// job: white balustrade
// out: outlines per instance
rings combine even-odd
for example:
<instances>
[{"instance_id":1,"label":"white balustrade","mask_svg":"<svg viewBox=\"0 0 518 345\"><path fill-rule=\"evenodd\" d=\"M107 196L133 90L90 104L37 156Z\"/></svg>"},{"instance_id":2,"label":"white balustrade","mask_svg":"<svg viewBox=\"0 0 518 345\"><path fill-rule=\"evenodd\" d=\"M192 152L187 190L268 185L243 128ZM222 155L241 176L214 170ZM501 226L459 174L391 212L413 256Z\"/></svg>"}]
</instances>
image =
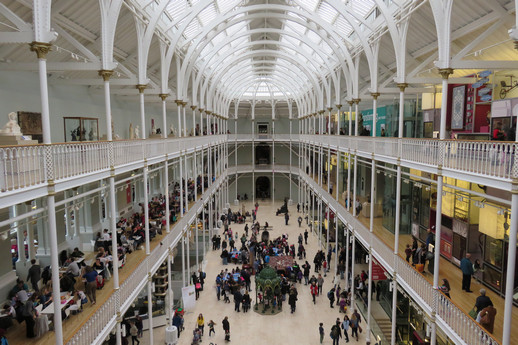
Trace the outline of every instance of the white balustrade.
<instances>
[{"instance_id":1,"label":"white balustrade","mask_svg":"<svg viewBox=\"0 0 518 345\"><path fill-rule=\"evenodd\" d=\"M32 146L0 147L0 191L2 192L39 185L45 182L44 155L44 147L36 145L30 145Z\"/></svg>"},{"instance_id":2,"label":"white balustrade","mask_svg":"<svg viewBox=\"0 0 518 345\"><path fill-rule=\"evenodd\" d=\"M148 273L153 275L161 264L166 259L168 249L174 242L188 222L194 215L196 211L208 197L212 193L224 182L226 176L222 176L211 186L197 202L174 226L173 230L162 239L160 244L135 268L131 274L108 299L88 320L67 343L67 345L90 345L97 342L96 341L100 334L107 334L105 327L113 327L115 323L117 312L117 301L121 302L121 307L129 301L132 301L142 288L142 283L147 281ZM126 311L122 309L122 314ZM101 343L103 339L96 343Z\"/></svg>"},{"instance_id":3,"label":"white balustrade","mask_svg":"<svg viewBox=\"0 0 518 345\"><path fill-rule=\"evenodd\" d=\"M437 293L437 312L436 316L439 320L444 322L455 334L467 344L472 345L498 345L497 341L474 321L470 316L465 313L450 300L433 288L423 275L410 266L402 257L397 257L397 273L400 281L412 291L409 291L414 298L422 300L425 304L421 306L430 313L434 304L434 297ZM332 209L338 210L338 217L343 221L349 224L354 229L357 239L364 244L368 244L371 237L368 229L356 218L346 211L344 207L331 197L321 188L306 174L302 170L298 170L299 174L310 187L317 193L321 194L329 203ZM393 250L377 237L373 235L371 244L374 251L374 257L385 264L388 271L393 271L392 267L394 260Z\"/></svg>"}]
</instances>

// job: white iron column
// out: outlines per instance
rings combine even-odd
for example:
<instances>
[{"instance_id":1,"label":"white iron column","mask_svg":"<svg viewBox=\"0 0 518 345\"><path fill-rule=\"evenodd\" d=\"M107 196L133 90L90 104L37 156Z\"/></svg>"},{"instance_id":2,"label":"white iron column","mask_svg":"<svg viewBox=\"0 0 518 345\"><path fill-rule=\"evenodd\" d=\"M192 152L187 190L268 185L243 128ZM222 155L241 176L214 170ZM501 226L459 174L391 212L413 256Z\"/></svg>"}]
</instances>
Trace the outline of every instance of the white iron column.
<instances>
[{"instance_id":1,"label":"white iron column","mask_svg":"<svg viewBox=\"0 0 518 345\"><path fill-rule=\"evenodd\" d=\"M189 208L189 201L188 194L189 196L188 183L188 178L189 176L188 171L187 156L188 156L187 152L184 152L184 159L185 163L184 166L185 172L184 177L184 181L185 201L185 212L188 212Z\"/></svg>"},{"instance_id":2,"label":"white iron column","mask_svg":"<svg viewBox=\"0 0 518 345\"><path fill-rule=\"evenodd\" d=\"M336 135L340 135L340 131L341 109L342 105L340 104L336 104L337 112L337 122Z\"/></svg>"},{"instance_id":3,"label":"white iron column","mask_svg":"<svg viewBox=\"0 0 518 345\"><path fill-rule=\"evenodd\" d=\"M199 268L199 243L198 224L198 214L196 214L195 217L195 238L196 244L195 242L196 260L196 267Z\"/></svg>"},{"instance_id":4,"label":"white iron column","mask_svg":"<svg viewBox=\"0 0 518 345\"><path fill-rule=\"evenodd\" d=\"M178 99L174 101L176 103L177 107L177 113L178 131L178 137L182 137L182 128L181 121L182 107L183 101Z\"/></svg>"},{"instance_id":5,"label":"white iron column","mask_svg":"<svg viewBox=\"0 0 518 345\"><path fill-rule=\"evenodd\" d=\"M168 134L167 133L168 129L167 124L167 116L166 103L166 99L168 96L168 94L164 93L162 93L158 95L161 98L162 102L162 138L166 139Z\"/></svg>"},{"instance_id":6,"label":"white iron column","mask_svg":"<svg viewBox=\"0 0 518 345\"><path fill-rule=\"evenodd\" d=\"M182 102L182 106L183 122L183 136L186 137L188 136L187 130L186 113L186 109L187 102Z\"/></svg>"},{"instance_id":7,"label":"white iron column","mask_svg":"<svg viewBox=\"0 0 518 345\"><path fill-rule=\"evenodd\" d=\"M197 194L197 179L198 175L197 168L197 152L195 147L193 155L193 172L192 177L194 181L194 202L197 202L198 199Z\"/></svg>"},{"instance_id":8,"label":"white iron column","mask_svg":"<svg viewBox=\"0 0 518 345\"><path fill-rule=\"evenodd\" d=\"M153 296L152 281L152 276L151 272L148 272L147 292L148 312L148 320L149 342L150 344L154 344L154 343L153 316L152 318L153 313L152 309L153 305L152 300Z\"/></svg>"},{"instance_id":9,"label":"white iron column","mask_svg":"<svg viewBox=\"0 0 518 345\"><path fill-rule=\"evenodd\" d=\"M358 106L361 99L359 98L357 98L352 100L354 102L355 106L355 134L353 135L357 136L359 135L358 126L358 120L359 106Z\"/></svg>"},{"instance_id":10,"label":"white iron column","mask_svg":"<svg viewBox=\"0 0 518 345\"><path fill-rule=\"evenodd\" d=\"M206 253L206 245L207 247L206 238L206 233L205 214L205 203L202 208L202 224L203 242L203 257L205 261Z\"/></svg>"},{"instance_id":11,"label":"white iron column","mask_svg":"<svg viewBox=\"0 0 518 345\"><path fill-rule=\"evenodd\" d=\"M351 269L351 275L350 273L351 279L351 285L352 283L351 290L351 306L354 310L356 308L355 301L354 281L355 273L355 251L356 243L355 232L353 228L352 232L352 236L351 243L352 247L351 254L351 265L350 263ZM371 275L371 273L369 270L369 275ZM346 280L348 280L348 277L346 277Z\"/></svg>"},{"instance_id":12,"label":"white iron column","mask_svg":"<svg viewBox=\"0 0 518 345\"><path fill-rule=\"evenodd\" d=\"M146 127L145 122L146 122L145 115L145 110L144 91L148 85L145 84L140 84L136 85L136 87L139 91L139 100L140 108L141 128L141 139L146 139L147 137Z\"/></svg>"},{"instance_id":13,"label":"white iron column","mask_svg":"<svg viewBox=\"0 0 518 345\"><path fill-rule=\"evenodd\" d=\"M327 192L330 193L331 178L330 174L331 166L331 150L330 145L328 145L327 160L326 169L327 167Z\"/></svg>"},{"instance_id":14,"label":"white iron column","mask_svg":"<svg viewBox=\"0 0 518 345\"><path fill-rule=\"evenodd\" d=\"M180 164L179 165L180 175L179 179L180 193L180 197L179 201L180 205L180 216L183 217L184 213L184 207L183 198L184 200L183 183L184 176L183 173L183 160L182 156L183 152L181 152L179 157L178 159Z\"/></svg>"},{"instance_id":15,"label":"white iron column","mask_svg":"<svg viewBox=\"0 0 518 345\"><path fill-rule=\"evenodd\" d=\"M52 156L50 147L51 141L50 113L48 99L48 88L47 73L46 56L51 47L50 43L37 42L35 41L30 44L30 50L36 52L38 60L38 65L40 88L41 114L42 120L43 143L45 146L45 166L47 173L48 188L47 203L48 229L51 254L51 273L53 286L59 286L59 273L58 250L56 223L56 217L54 180ZM61 313L61 306L54 302L54 322L56 345L63 345L63 335ZM59 289L53 289L52 294L54 300L60 300L60 293Z\"/></svg>"},{"instance_id":16,"label":"white iron column","mask_svg":"<svg viewBox=\"0 0 518 345\"><path fill-rule=\"evenodd\" d=\"M183 231L181 237L181 242L182 262L182 287L186 287L186 276L185 257L185 241L186 233L187 232Z\"/></svg>"},{"instance_id":17,"label":"white iron column","mask_svg":"<svg viewBox=\"0 0 518 345\"><path fill-rule=\"evenodd\" d=\"M514 280L516 272L515 260L516 256L517 241L518 219L517 217L511 217L507 265L506 282L505 290L504 311L503 340L502 345L511 345L510 339L512 327L512 317ZM511 214L518 214L518 192L516 189L516 185L513 184L511 206ZM514 163L515 167L513 167L514 173L516 173L516 160Z\"/></svg>"},{"instance_id":18,"label":"white iron column","mask_svg":"<svg viewBox=\"0 0 518 345\"><path fill-rule=\"evenodd\" d=\"M192 113L193 129L193 136L196 136L196 106L192 105L191 107Z\"/></svg>"},{"instance_id":19,"label":"white iron column","mask_svg":"<svg viewBox=\"0 0 518 345\"><path fill-rule=\"evenodd\" d=\"M148 191L148 167L147 162L144 163L143 174L143 190L144 200L143 204L144 214L145 239L145 247L146 255L150 255L149 229L149 203L148 196L149 198Z\"/></svg>"},{"instance_id":20,"label":"white iron column","mask_svg":"<svg viewBox=\"0 0 518 345\"><path fill-rule=\"evenodd\" d=\"M163 178L165 201L165 222L166 232L169 233L170 231L170 208L169 181L169 174L168 159L168 155L166 154L165 156Z\"/></svg>"},{"instance_id":21,"label":"white iron column","mask_svg":"<svg viewBox=\"0 0 518 345\"><path fill-rule=\"evenodd\" d=\"M169 305L167 305L167 307L166 314L169 321L168 322L168 326L172 326L172 310L174 306L174 293L172 287L172 265L174 256L173 255L173 249L169 248L168 252L167 261L167 265L168 287L168 292L167 290L168 295Z\"/></svg>"}]
</instances>

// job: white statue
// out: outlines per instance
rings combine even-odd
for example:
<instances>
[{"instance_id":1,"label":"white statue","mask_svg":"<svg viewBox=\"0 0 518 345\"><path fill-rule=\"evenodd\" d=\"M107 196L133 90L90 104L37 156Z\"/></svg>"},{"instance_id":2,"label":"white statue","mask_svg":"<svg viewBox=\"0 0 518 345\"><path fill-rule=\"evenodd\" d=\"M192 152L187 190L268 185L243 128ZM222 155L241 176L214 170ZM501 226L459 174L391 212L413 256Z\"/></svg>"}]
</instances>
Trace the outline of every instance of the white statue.
<instances>
[{"instance_id":1,"label":"white statue","mask_svg":"<svg viewBox=\"0 0 518 345\"><path fill-rule=\"evenodd\" d=\"M134 139L140 139L139 131L140 131L139 125L137 125L134 130Z\"/></svg>"},{"instance_id":2,"label":"white statue","mask_svg":"<svg viewBox=\"0 0 518 345\"><path fill-rule=\"evenodd\" d=\"M152 123L151 129L151 133L152 135L156 134L156 130L155 126L154 119L151 119L151 125Z\"/></svg>"},{"instance_id":3,"label":"white statue","mask_svg":"<svg viewBox=\"0 0 518 345\"><path fill-rule=\"evenodd\" d=\"M172 124L170 127L170 134L174 134L174 127Z\"/></svg>"},{"instance_id":4,"label":"white statue","mask_svg":"<svg viewBox=\"0 0 518 345\"><path fill-rule=\"evenodd\" d=\"M0 131L0 134L9 135L22 135L20 126L17 123L17 115L14 111L8 114L8 116L9 120Z\"/></svg>"},{"instance_id":5,"label":"white statue","mask_svg":"<svg viewBox=\"0 0 518 345\"><path fill-rule=\"evenodd\" d=\"M133 125L134 124L130 123L129 130L129 139L134 139L134 130Z\"/></svg>"}]
</instances>

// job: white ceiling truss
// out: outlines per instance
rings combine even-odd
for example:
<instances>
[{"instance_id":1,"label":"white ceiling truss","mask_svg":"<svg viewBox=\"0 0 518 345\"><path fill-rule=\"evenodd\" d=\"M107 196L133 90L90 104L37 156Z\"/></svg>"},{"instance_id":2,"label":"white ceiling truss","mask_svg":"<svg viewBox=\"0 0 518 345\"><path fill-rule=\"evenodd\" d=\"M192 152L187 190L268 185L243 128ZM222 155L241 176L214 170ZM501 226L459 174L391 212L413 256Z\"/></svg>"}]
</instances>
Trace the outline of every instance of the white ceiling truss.
<instances>
[{"instance_id":1,"label":"white ceiling truss","mask_svg":"<svg viewBox=\"0 0 518 345\"><path fill-rule=\"evenodd\" d=\"M0 70L37 70L38 63L22 54L27 44L34 41L51 42L56 46L48 61L48 71L55 74L48 80L69 84L102 86L102 81L96 76L97 70L115 70L112 82L114 95L134 95L136 84L147 84L146 94L168 93L195 106L226 116L232 103L268 101L273 106L279 102L288 103L291 112L292 103L297 106L297 116L304 116L376 92L397 92L396 83L411 83L410 87L420 91L427 83L440 83L436 67L457 69L453 78L461 78L478 69L518 69L513 41L518 40L514 0L193 0L99 0L98 6L65 0L6 0L0 4ZM491 49L492 54L473 54Z\"/></svg>"}]
</instances>

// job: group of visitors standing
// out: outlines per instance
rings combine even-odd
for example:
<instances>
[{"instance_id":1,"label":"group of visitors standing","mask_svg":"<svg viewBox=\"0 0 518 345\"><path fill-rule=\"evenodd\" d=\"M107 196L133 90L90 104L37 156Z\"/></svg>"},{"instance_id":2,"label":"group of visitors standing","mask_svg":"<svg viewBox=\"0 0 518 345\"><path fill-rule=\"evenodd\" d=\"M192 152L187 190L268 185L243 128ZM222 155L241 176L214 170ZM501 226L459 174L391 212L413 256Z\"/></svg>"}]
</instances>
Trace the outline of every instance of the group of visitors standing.
<instances>
[{"instance_id":1,"label":"group of visitors standing","mask_svg":"<svg viewBox=\"0 0 518 345\"><path fill-rule=\"evenodd\" d=\"M362 333L361 322L361 317L355 308L350 318L346 314L343 319L337 318L335 322L331 327L329 336L333 341L333 345L339 345L339 339L343 337L348 344L349 340L349 329L351 329L351 337L356 339L357 342L359 339L358 332ZM324 323L323 325L322 321L319 325L319 330L320 344L322 344L325 337Z\"/></svg>"}]
</instances>

